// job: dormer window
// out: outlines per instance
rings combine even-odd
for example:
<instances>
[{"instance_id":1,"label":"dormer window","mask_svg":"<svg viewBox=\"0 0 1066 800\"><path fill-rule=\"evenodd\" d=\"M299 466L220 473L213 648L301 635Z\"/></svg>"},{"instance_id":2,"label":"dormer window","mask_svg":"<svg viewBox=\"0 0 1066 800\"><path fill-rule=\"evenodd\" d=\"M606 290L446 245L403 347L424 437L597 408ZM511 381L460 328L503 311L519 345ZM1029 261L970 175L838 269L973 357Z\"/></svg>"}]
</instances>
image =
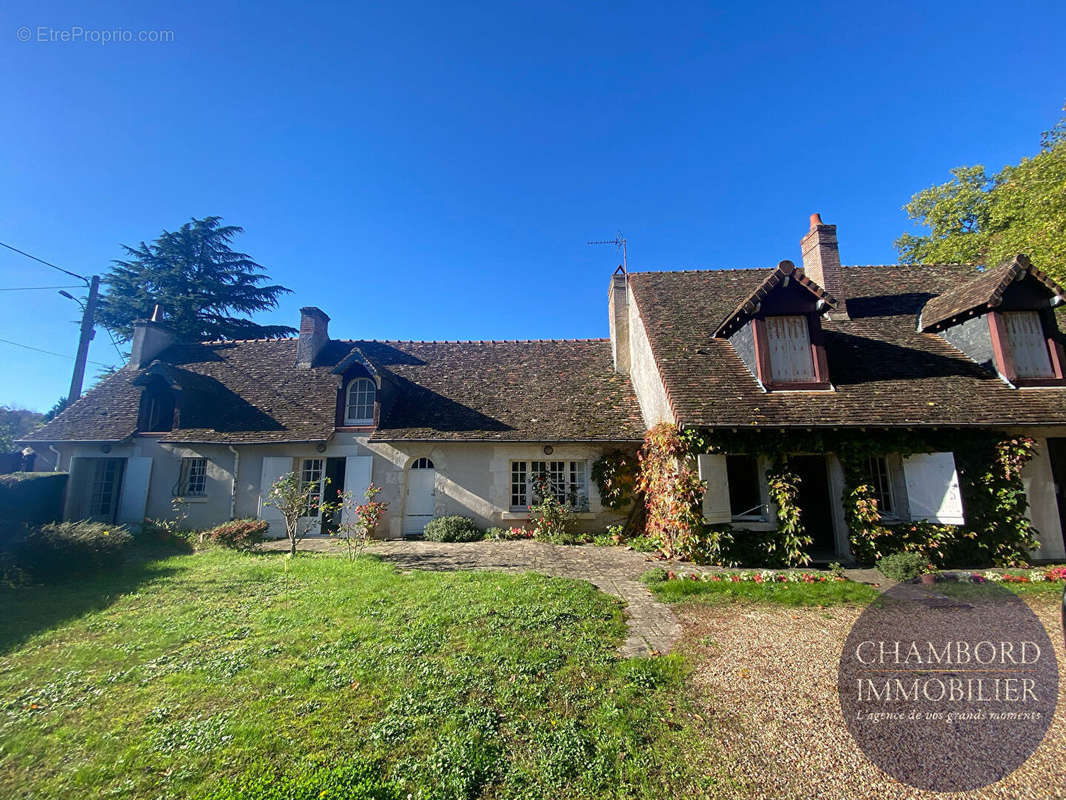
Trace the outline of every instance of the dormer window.
<instances>
[{"instance_id":1,"label":"dormer window","mask_svg":"<svg viewBox=\"0 0 1066 800\"><path fill-rule=\"evenodd\" d=\"M765 320L766 335L769 354L770 380L775 384L809 383L816 380L815 368L807 317L800 315L769 316Z\"/></svg>"},{"instance_id":2,"label":"dormer window","mask_svg":"<svg viewBox=\"0 0 1066 800\"><path fill-rule=\"evenodd\" d=\"M174 393L161 379L151 380L142 392L138 418L138 432L168 432L173 429L176 403Z\"/></svg>"},{"instance_id":3,"label":"dormer window","mask_svg":"<svg viewBox=\"0 0 1066 800\"><path fill-rule=\"evenodd\" d=\"M819 314L813 313L758 316L751 322L755 347L758 378L767 390L817 390L830 388Z\"/></svg>"},{"instance_id":4,"label":"dormer window","mask_svg":"<svg viewBox=\"0 0 1066 800\"><path fill-rule=\"evenodd\" d=\"M996 369L1005 378L1018 387L1060 385L1064 382L1061 348L1054 335L1056 327L1048 312L1040 310L1004 310L988 313L988 323Z\"/></svg>"},{"instance_id":5,"label":"dormer window","mask_svg":"<svg viewBox=\"0 0 1066 800\"><path fill-rule=\"evenodd\" d=\"M1004 319L1007 344L1014 363L1015 374L1019 378L1051 378L1056 376L1052 365L1048 340L1038 311L1011 311L1001 313Z\"/></svg>"},{"instance_id":6,"label":"dormer window","mask_svg":"<svg viewBox=\"0 0 1066 800\"><path fill-rule=\"evenodd\" d=\"M713 336L729 339L735 351L765 390L831 390L820 317L834 308L837 302L789 261L782 261L775 270L771 271L717 328Z\"/></svg>"},{"instance_id":7,"label":"dormer window","mask_svg":"<svg viewBox=\"0 0 1066 800\"><path fill-rule=\"evenodd\" d=\"M376 395L376 387L373 381L367 378L361 377L350 381L347 387L344 420L346 425L359 426L374 425L374 411Z\"/></svg>"}]
</instances>

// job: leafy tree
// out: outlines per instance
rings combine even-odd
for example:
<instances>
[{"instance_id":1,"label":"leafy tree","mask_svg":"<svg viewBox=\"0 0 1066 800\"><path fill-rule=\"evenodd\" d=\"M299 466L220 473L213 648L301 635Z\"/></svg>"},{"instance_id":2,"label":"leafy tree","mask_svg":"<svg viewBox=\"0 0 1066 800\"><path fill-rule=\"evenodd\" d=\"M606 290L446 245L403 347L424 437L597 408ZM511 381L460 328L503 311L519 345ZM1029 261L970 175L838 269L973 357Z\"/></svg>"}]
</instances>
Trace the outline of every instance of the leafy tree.
<instances>
[{"instance_id":1,"label":"leafy tree","mask_svg":"<svg viewBox=\"0 0 1066 800\"><path fill-rule=\"evenodd\" d=\"M269 279L263 268L247 254L231 250L230 243L243 228L222 225L220 217L210 216L202 219L194 218L176 231L166 231L150 245L142 242L136 247L123 246L129 259L114 261L112 270L102 279L108 290L100 299L97 320L127 342L132 336L132 322L150 317L156 303L164 307L168 324L182 341L249 338L276 338L292 334L296 330L288 326L260 325L242 316L276 308L279 295L291 291L281 285L262 285Z\"/></svg>"},{"instance_id":2,"label":"leafy tree","mask_svg":"<svg viewBox=\"0 0 1066 800\"><path fill-rule=\"evenodd\" d=\"M894 242L902 260L908 263L978 263L992 266L1018 253L1027 253L1036 266L1061 282L1066 280L1066 120L1065 116L1053 129L1044 133L1039 153L1014 165L1008 165L990 176L982 165L952 169L952 179L946 183L928 188L913 196L905 208L911 219L930 229L929 235L904 234Z\"/></svg>"},{"instance_id":3,"label":"leafy tree","mask_svg":"<svg viewBox=\"0 0 1066 800\"><path fill-rule=\"evenodd\" d=\"M69 398L66 394L58 399L55 403L42 417L42 422L49 422L57 416L70 405Z\"/></svg>"},{"instance_id":4,"label":"leafy tree","mask_svg":"<svg viewBox=\"0 0 1066 800\"><path fill-rule=\"evenodd\" d=\"M280 513L290 545L289 556L295 556L299 544L319 520L323 519L339 510L336 502L320 501L320 487L328 486L329 478L321 484L317 481L302 483L295 473L287 473L276 480L269 489L266 505L274 507Z\"/></svg>"},{"instance_id":5,"label":"leafy tree","mask_svg":"<svg viewBox=\"0 0 1066 800\"><path fill-rule=\"evenodd\" d=\"M0 406L0 452L13 452L16 448L14 442L39 427L44 416L37 412L8 405Z\"/></svg>"}]
</instances>

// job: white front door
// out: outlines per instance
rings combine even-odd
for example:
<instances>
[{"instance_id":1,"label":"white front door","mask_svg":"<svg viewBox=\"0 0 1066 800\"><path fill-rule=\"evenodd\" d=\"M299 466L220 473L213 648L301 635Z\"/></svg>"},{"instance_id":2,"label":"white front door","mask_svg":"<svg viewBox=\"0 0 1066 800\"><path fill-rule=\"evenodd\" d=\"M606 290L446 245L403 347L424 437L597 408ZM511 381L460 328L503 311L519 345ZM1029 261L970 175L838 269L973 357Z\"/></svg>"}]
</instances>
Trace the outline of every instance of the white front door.
<instances>
[{"instance_id":1,"label":"white front door","mask_svg":"<svg viewBox=\"0 0 1066 800\"><path fill-rule=\"evenodd\" d=\"M406 535L423 533L425 526L434 516L435 502L435 470L431 461L426 458L419 458L409 470L408 476L403 533Z\"/></svg>"}]
</instances>

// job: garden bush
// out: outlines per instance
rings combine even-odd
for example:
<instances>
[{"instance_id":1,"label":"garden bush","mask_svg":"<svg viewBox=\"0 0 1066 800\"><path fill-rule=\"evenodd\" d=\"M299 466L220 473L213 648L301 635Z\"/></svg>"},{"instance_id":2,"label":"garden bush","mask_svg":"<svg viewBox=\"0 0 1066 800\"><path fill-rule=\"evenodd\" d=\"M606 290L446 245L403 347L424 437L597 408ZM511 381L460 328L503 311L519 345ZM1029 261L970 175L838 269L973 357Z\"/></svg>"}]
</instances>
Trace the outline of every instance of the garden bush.
<instances>
[{"instance_id":1,"label":"garden bush","mask_svg":"<svg viewBox=\"0 0 1066 800\"><path fill-rule=\"evenodd\" d=\"M0 530L0 545L14 537L21 529L21 522L30 525L40 525L58 520L62 514L63 493L67 482L67 473L55 472L39 473L14 473L0 476Z\"/></svg>"},{"instance_id":2,"label":"garden bush","mask_svg":"<svg viewBox=\"0 0 1066 800\"><path fill-rule=\"evenodd\" d=\"M96 571L116 566L122 562L125 549L134 541L125 527L88 521L48 523L28 530L11 543L9 551L10 564L34 580L45 581Z\"/></svg>"},{"instance_id":3,"label":"garden bush","mask_svg":"<svg viewBox=\"0 0 1066 800\"><path fill-rule=\"evenodd\" d=\"M305 764L288 773L269 766L259 766L232 780L223 781L214 791L202 796L202 800L399 800L401 793L393 784L382 779L378 765L364 761L358 761L353 763L334 765Z\"/></svg>"},{"instance_id":4,"label":"garden bush","mask_svg":"<svg viewBox=\"0 0 1066 800\"><path fill-rule=\"evenodd\" d=\"M241 550L251 550L258 546L264 539L269 526L268 522L257 519L238 519L223 523L204 532L204 538L218 545L232 549Z\"/></svg>"},{"instance_id":5,"label":"garden bush","mask_svg":"<svg viewBox=\"0 0 1066 800\"><path fill-rule=\"evenodd\" d=\"M669 579L669 571L663 567L655 567L644 572L641 576L641 581L647 585L655 584L664 582Z\"/></svg>"},{"instance_id":6,"label":"garden bush","mask_svg":"<svg viewBox=\"0 0 1066 800\"><path fill-rule=\"evenodd\" d=\"M919 576L927 564L927 560L922 554L913 552L897 552L885 556L876 562L878 569L888 578L901 582L909 581Z\"/></svg>"},{"instance_id":7,"label":"garden bush","mask_svg":"<svg viewBox=\"0 0 1066 800\"><path fill-rule=\"evenodd\" d=\"M467 542L479 540L484 537L484 533L479 529L471 518L456 515L433 518L426 526L424 532L425 539L432 541L445 542Z\"/></svg>"}]
</instances>

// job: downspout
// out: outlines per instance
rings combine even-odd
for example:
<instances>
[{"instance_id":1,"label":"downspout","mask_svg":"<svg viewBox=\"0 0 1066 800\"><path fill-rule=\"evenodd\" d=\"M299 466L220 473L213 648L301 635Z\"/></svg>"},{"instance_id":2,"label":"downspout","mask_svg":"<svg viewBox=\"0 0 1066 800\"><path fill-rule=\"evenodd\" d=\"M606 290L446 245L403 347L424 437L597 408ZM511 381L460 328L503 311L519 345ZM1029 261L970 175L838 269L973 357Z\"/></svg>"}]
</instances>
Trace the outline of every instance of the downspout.
<instances>
[{"instance_id":1,"label":"downspout","mask_svg":"<svg viewBox=\"0 0 1066 800\"><path fill-rule=\"evenodd\" d=\"M231 445L227 447L233 455L233 460L231 493L229 515L229 519L235 519L235 511L238 488L238 477L240 456L238 450Z\"/></svg>"},{"instance_id":2,"label":"downspout","mask_svg":"<svg viewBox=\"0 0 1066 800\"><path fill-rule=\"evenodd\" d=\"M56 458L54 466L53 471L60 471L60 466L61 454L59 450L53 444L49 444L48 448L53 454L54 452Z\"/></svg>"}]
</instances>

